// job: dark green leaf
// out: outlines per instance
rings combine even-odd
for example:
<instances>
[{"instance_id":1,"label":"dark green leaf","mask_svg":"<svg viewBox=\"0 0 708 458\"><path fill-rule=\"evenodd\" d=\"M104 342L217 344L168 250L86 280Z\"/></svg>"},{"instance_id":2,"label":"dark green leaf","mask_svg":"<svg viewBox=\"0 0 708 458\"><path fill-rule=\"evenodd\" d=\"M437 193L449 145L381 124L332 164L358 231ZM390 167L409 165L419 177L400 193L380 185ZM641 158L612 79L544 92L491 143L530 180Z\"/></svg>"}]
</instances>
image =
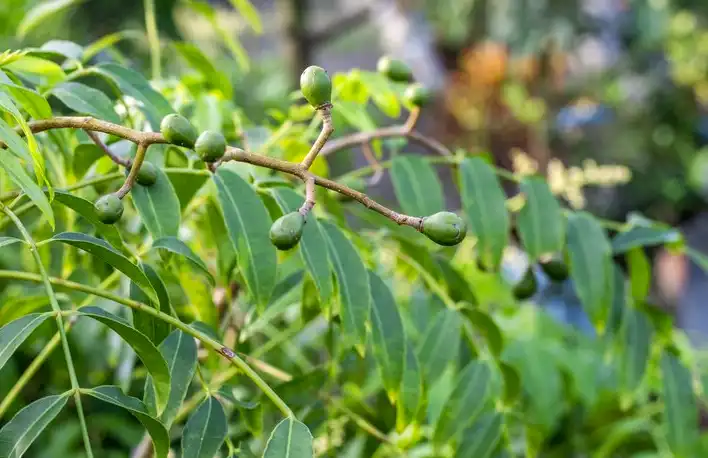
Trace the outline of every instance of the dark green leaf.
<instances>
[{"instance_id":1,"label":"dark green leaf","mask_svg":"<svg viewBox=\"0 0 708 458\"><path fill-rule=\"evenodd\" d=\"M692 458L700 455L698 448L699 433L698 424L699 415L693 388L692 374L674 355L664 352L661 361L661 369L663 384L663 397L665 409L663 413L663 431L670 449L676 458Z\"/></svg>"},{"instance_id":2,"label":"dark green leaf","mask_svg":"<svg viewBox=\"0 0 708 458\"><path fill-rule=\"evenodd\" d=\"M392 399L396 399L401 385L404 369L406 345L406 339L402 321L392 293L389 288L379 276L370 271L369 274L372 302L370 318L371 324L373 354L379 368L384 386Z\"/></svg>"},{"instance_id":3,"label":"dark green leaf","mask_svg":"<svg viewBox=\"0 0 708 458\"><path fill-rule=\"evenodd\" d=\"M313 437L306 425L291 417L288 417L278 423L269 438L262 458L311 458L314 456L313 447Z\"/></svg>"},{"instance_id":4,"label":"dark green leaf","mask_svg":"<svg viewBox=\"0 0 708 458\"><path fill-rule=\"evenodd\" d=\"M64 232L54 236L50 240L71 245L89 253L101 260L109 264L124 274L134 282L153 300L157 301L156 294L150 281L142 270L121 253L116 250L103 240L84 234L68 232Z\"/></svg>"},{"instance_id":5,"label":"dark green leaf","mask_svg":"<svg viewBox=\"0 0 708 458\"><path fill-rule=\"evenodd\" d=\"M276 250L269 240L269 232L272 222L263 203L251 186L247 183L236 173L221 167L214 176L218 192L218 197L231 241L238 254L238 264L252 298L262 309L266 306L271 296L276 283L277 269L277 257Z\"/></svg>"},{"instance_id":6,"label":"dark green leaf","mask_svg":"<svg viewBox=\"0 0 708 458\"><path fill-rule=\"evenodd\" d=\"M84 176L95 162L105 156L105 153L96 145L92 143L80 143L74 150L72 165L73 171L77 178L80 178Z\"/></svg>"},{"instance_id":7,"label":"dark green leaf","mask_svg":"<svg viewBox=\"0 0 708 458\"><path fill-rule=\"evenodd\" d=\"M666 229L657 227L641 226L634 226L628 230L620 233L612 239L612 249L615 254L624 253L634 248L649 246L653 246L680 242L682 239L680 232L672 228Z\"/></svg>"},{"instance_id":8,"label":"dark green leaf","mask_svg":"<svg viewBox=\"0 0 708 458\"><path fill-rule=\"evenodd\" d=\"M519 372L512 366L504 362L499 362L499 367L504 383L503 396L504 402L508 405L513 404L518 398L521 392L521 378Z\"/></svg>"},{"instance_id":9,"label":"dark green leaf","mask_svg":"<svg viewBox=\"0 0 708 458\"><path fill-rule=\"evenodd\" d=\"M213 286L215 283L214 277L212 276L203 260L188 246L178 238L169 236L160 238L152 243L152 249L163 249L181 256L185 258L194 266L205 274Z\"/></svg>"},{"instance_id":10,"label":"dark green leaf","mask_svg":"<svg viewBox=\"0 0 708 458\"><path fill-rule=\"evenodd\" d=\"M568 249L570 260L570 275L574 283L576 291L586 311L594 323L604 326L607 315L607 308L604 303L610 284L611 248L604 231L595 218L583 211L569 215L568 220Z\"/></svg>"},{"instance_id":11,"label":"dark green leaf","mask_svg":"<svg viewBox=\"0 0 708 458\"><path fill-rule=\"evenodd\" d=\"M565 233L565 221L559 203L552 193L546 181L540 177L527 177L521 182L520 189L525 196L526 202L518 213L516 222L523 245L531 261L537 260L540 256L561 251L564 245Z\"/></svg>"},{"instance_id":12,"label":"dark green leaf","mask_svg":"<svg viewBox=\"0 0 708 458\"><path fill-rule=\"evenodd\" d=\"M0 458L20 458L48 425L62 410L72 392L68 391L62 394L44 397L31 403L18 412L0 431Z\"/></svg>"},{"instance_id":13,"label":"dark green leaf","mask_svg":"<svg viewBox=\"0 0 708 458\"><path fill-rule=\"evenodd\" d=\"M315 284L319 293L320 299L323 304L328 304L332 296L334 287L332 280L332 267L329 259L326 240L321 227L314 215L309 214L307 220L299 246L300 253ZM303 197L291 189L281 187L270 190L272 194L284 213L296 211L304 201Z\"/></svg>"},{"instance_id":14,"label":"dark green leaf","mask_svg":"<svg viewBox=\"0 0 708 458\"><path fill-rule=\"evenodd\" d=\"M460 458L489 458L494 451L501 437L503 425L503 415L495 412L482 415L475 421L473 425L464 432L463 438L457 452L456 456Z\"/></svg>"},{"instance_id":15,"label":"dark green leaf","mask_svg":"<svg viewBox=\"0 0 708 458\"><path fill-rule=\"evenodd\" d=\"M491 371L485 363L477 361L471 361L459 374L454 388L444 406L438 419L433 437L435 442L442 444L455 438L473 422L481 410L485 403L491 376Z\"/></svg>"},{"instance_id":16,"label":"dark green leaf","mask_svg":"<svg viewBox=\"0 0 708 458\"><path fill-rule=\"evenodd\" d=\"M366 268L356 249L352 243L338 227L329 222L322 221L321 225L328 243L329 254L337 280L339 292L340 306L340 312L342 323L342 342L344 346L356 345L361 353L366 341L366 323L369 318L371 303L369 279Z\"/></svg>"},{"instance_id":17,"label":"dark green leaf","mask_svg":"<svg viewBox=\"0 0 708 458\"><path fill-rule=\"evenodd\" d=\"M107 240L112 245L116 248L122 247L123 243L120 235L116 227L112 225L102 223L98 218L95 211L94 204L83 198L58 189L55 193L55 200L65 206L73 210L82 216L95 227L97 232Z\"/></svg>"},{"instance_id":18,"label":"dark green leaf","mask_svg":"<svg viewBox=\"0 0 708 458\"><path fill-rule=\"evenodd\" d=\"M90 389L83 389L82 393L86 394L100 400L117 406L127 410L131 414L145 427L152 440L155 451L155 458L168 458L170 440L167 429L161 422L150 415L142 401L138 399L124 394L118 386L101 386Z\"/></svg>"},{"instance_id":19,"label":"dark green leaf","mask_svg":"<svg viewBox=\"0 0 708 458\"><path fill-rule=\"evenodd\" d=\"M209 397L204 400L193 414L189 417L182 435L181 445L183 457L204 458L213 458L218 452L226 437L228 427L227 420L223 407L217 399L213 397Z\"/></svg>"},{"instance_id":20,"label":"dark green leaf","mask_svg":"<svg viewBox=\"0 0 708 458\"><path fill-rule=\"evenodd\" d=\"M92 116L96 118L119 124L120 120L113 107L113 102L102 92L98 90L80 83L72 82L66 82L51 89L51 94L55 96L69 108L78 113Z\"/></svg>"},{"instance_id":21,"label":"dark green leaf","mask_svg":"<svg viewBox=\"0 0 708 458\"><path fill-rule=\"evenodd\" d=\"M110 78L119 88L121 92L134 98L142 103L141 109L148 119L152 127L157 130L163 117L174 112L168 101L161 94L151 87L150 83L139 73L131 69L123 67L114 63L104 63L95 67L98 72Z\"/></svg>"},{"instance_id":22,"label":"dark green leaf","mask_svg":"<svg viewBox=\"0 0 708 458\"><path fill-rule=\"evenodd\" d=\"M176 329L160 344L159 349L168 364L171 385L169 399L160 419L169 429L174 420L185 398L197 366L197 347L194 338ZM145 393L145 403L149 411L156 413L155 400L151 377L147 377Z\"/></svg>"},{"instance_id":23,"label":"dark green leaf","mask_svg":"<svg viewBox=\"0 0 708 458\"><path fill-rule=\"evenodd\" d=\"M484 336L487 342L488 347L492 355L499 357L504 347L504 340L501 331L492 317L481 310L468 307L464 307L459 310L470 322L473 328Z\"/></svg>"},{"instance_id":24,"label":"dark green leaf","mask_svg":"<svg viewBox=\"0 0 708 458\"><path fill-rule=\"evenodd\" d=\"M424 412L425 396L423 377L414 348L409 342L406 342L405 359L399 397L397 404L397 414L396 427L399 432L404 430L406 426L417 419Z\"/></svg>"},{"instance_id":25,"label":"dark green leaf","mask_svg":"<svg viewBox=\"0 0 708 458\"><path fill-rule=\"evenodd\" d=\"M402 155L393 159L390 172L396 196L404 213L414 216L429 216L444 209L444 199L440 181L434 168L427 162L423 156L411 155Z\"/></svg>"},{"instance_id":26,"label":"dark green leaf","mask_svg":"<svg viewBox=\"0 0 708 458\"><path fill-rule=\"evenodd\" d=\"M459 170L459 181L463 206L470 224L470 230L477 238L477 252L484 265L494 270L499 267L504 249L508 243L510 223L506 207L506 197L493 168L481 158L467 158L461 164Z\"/></svg>"},{"instance_id":27,"label":"dark green leaf","mask_svg":"<svg viewBox=\"0 0 708 458\"><path fill-rule=\"evenodd\" d=\"M50 316L50 314L29 314L15 320L0 328L0 370L11 356L30 334Z\"/></svg>"},{"instance_id":28,"label":"dark green leaf","mask_svg":"<svg viewBox=\"0 0 708 458\"><path fill-rule=\"evenodd\" d=\"M163 170L156 166L157 174L157 180L152 186L143 186L136 183L131 192L133 202L144 224L154 239L170 236L176 237L179 230L181 215L180 203L172 184Z\"/></svg>"},{"instance_id":29,"label":"dark green leaf","mask_svg":"<svg viewBox=\"0 0 708 458\"><path fill-rule=\"evenodd\" d=\"M624 311L620 336L621 340L620 352L618 364L620 384L625 392L632 394L640 385L644 377L649 360L653 335L653 329L649 320L645 314L633 307L626 307Z\"/></svg>"},{"instance_id":30,"label":"dark green leaf","mask_svg":"<svg viewBox=\"0 0 708 458\"><path fill-rule=\"evenodd\" d=\"M171 315L170 299L165 285L157 272L148 264L142 264L142 268L153 287L156 293L159 302L156 303L143 293L139 286L132 281L130 287L130 295L131 299L136 300L154 308L168 315ZM136 329L147 336L153 343L158 344L161 342L170 334L171 328L170 324L155 317L141 310L133 309L133 324Z\"/></svg>"},{"instance_id":31,"label":"dark green leaf","mask_svg":"<svg viewBox=\"0 0 708 458\"><path fill-rule=\"evenodd\" d=\"M427 385L432 385L445 370L448 365L457 359L458 350L460 346L460 329L462 317L456 310L444 309L436 314L434 320L430 323L418 348L418 358Z\"/></svg>"},{"instance_id":32,"label":"dark green leaf","mask_svg":"<svg viewBox=\"0 0 708 458\"><path fill-rule=\"evenodd\" d=\"M118 334L125 342L129 344L143 363L152 378L156 401L157 412L162 413L168 401L170 392L170 373L166 362L159 350L145 335L139 332L123 319L111 314L100 308L91 306L80 309L80 315L90 317L102 323Z\"/></svg>"},{"instance_id":33,"label":"dark green leaf","mask_svg":"<svg viewBox=\"0 0 708 458\"><path fill-rule=\"evenodd\" d=\"M51 0L47 1L41 2L26 12L22 20L18 26L17 31L19 38L25 37L27 33L39 26L47 20L50 20L62 11L71 6L79 3L84 0Z\"/></svg>"}]
</instances>

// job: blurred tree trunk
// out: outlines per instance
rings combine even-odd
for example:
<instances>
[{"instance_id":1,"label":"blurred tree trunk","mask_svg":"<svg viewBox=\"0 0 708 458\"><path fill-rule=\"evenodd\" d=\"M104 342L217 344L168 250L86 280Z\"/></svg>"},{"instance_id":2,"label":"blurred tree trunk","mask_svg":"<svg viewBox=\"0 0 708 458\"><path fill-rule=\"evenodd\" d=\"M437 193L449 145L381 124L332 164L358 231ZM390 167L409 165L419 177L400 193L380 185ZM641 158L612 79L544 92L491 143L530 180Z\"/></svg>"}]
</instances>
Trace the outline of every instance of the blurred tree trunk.
<instances>
[{"instance_id":1,"label":"blurred tree trunk","mask_svg":"<svg viewBox=\"0 0 708 458\"><path fill-rule=\"evenodd\" d=\"M277 10L282 30L285 32L281 35L282 45L282 51L285 61L285 66L291 79L293 88L299 87L299 75L311 62L311 57L310 40L308 36L307 20L309 11L309 0L277 0Z\"/></svg>"}]
</instances>

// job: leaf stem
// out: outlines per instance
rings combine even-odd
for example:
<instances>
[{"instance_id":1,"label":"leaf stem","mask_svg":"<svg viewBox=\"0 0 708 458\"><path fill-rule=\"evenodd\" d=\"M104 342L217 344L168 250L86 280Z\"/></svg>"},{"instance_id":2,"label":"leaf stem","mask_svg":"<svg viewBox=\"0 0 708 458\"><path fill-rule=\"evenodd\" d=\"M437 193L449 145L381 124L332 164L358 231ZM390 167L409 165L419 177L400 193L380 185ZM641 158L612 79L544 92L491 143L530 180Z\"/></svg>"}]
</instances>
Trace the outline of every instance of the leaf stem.
<instances>
[{"instance_id":1,"label":"leaf stem","mask_svg":"<svg viewBox=\"0 0 708 458\"><path fill-rule=\"evenodd\" d=\"M20 219L9 209L0 203L0 210L4 212L13 221L25 240L29 246L33 257L36 262L39 272L38 279L44 286L50 302L52 309L56 314L56 320L59 331L60 340L62 345L71 385L73 392L86 452L88 458L93 458L91 446L83 410L80 392L80 387L77 378L72 356L66 335L60 307L48 275L44 266L40 255L33 239Z\"/></svg>"},{"instance_id":2,"label":"leaf stem","mask_svg":"<svg viewBox=\"0 0 708 458\"><path fill-rule=\"evenodd\" d=\"M161 52L155 12L155 5L154 0L144 0L145 18L147 38L150 46L150 52L152 75L153 79L161 79Z\"/></svg>"},{"instance_id":3,"label":"leaf stem","mask_svg":"<svg viewBox=\"0 0 708 458\"><path fill-rule=\"evenodd\" d=\"M48 277L46 281L59 287L103 297L115 302L143 312L170 324L197 339L205 346L222 355L245 374L273 403L285 416L294 416L293 412L275 392L251 367L232 350L224 346L219 342L184 323L180 320L162 312L150 306L137 301L131 300L101 289L54 277ZM0 270L0 278L7 278L37 282L43 282L42 275L17 271Z\"/></svg>"}]
</instances>

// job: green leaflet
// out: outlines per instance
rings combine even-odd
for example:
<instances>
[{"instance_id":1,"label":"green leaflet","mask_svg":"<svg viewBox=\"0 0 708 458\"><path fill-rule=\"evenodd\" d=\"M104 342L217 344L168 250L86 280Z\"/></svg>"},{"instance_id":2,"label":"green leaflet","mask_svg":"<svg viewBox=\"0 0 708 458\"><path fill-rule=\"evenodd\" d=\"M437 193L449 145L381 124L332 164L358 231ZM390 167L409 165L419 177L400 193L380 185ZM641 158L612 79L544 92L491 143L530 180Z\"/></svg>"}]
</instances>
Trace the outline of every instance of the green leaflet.
<instances>
[{"instance_id":1,"label":"green leaflet","mask_svg":"<svg viewBox=\"0 0 708 458\"><path fill-rule=\"evenodd\" d=\"M414 216L429 216L444 209L444 200L441 183L434 168L427 162L423 156L411 155L401 155L393 159L390 171L395 193L404 213Z\"/></svg>"},{"instance_id":2,"label":"green leaflet","mask_svg":"<svg viewBox=\"0 0 708 458\"><path fill-rule=\"evenodd\" d=\"M20 458L39 435L60 412L65 405L72 391L68 391L62 394L44 397L31 403L18 412L0 431L0 458Z\"/></svg>"},{"instance_id":3,"label":"green leaflet","mask_svg":"<svg viewBox=\"0 0 708 458\"><path fill-rule=\"evenodd\" d=\"M230 2L243 18L257 34L261 34L263 30L261 20L258 11L249 0L229 0Z\"/></svg>"},{"instance_id":4,"label":"green leaflet","mask_svg":"<svg viewBox=\"0 0 708 458\"><path fill-rule=\"evenodd\" d=\"M24 86L7 76L6 72L0 71L0 89L11 95L14 100L27 111L30 116L35 119L45 119L50 118L52 114L50 106L46 99L37 92Z\"/></svg>"},{"instance_id":5,"label":"green leaflet","mask_svg":"<svg viewBox=\"0 0 708 458\"><path fill-rule=\"evenodd\" d=\"M167 404L159 419L169 428L174 420L185 398L197 367L197 348L195 339L179 330L175 330L160 344L159 349L167 363L170 375L170 392ZM156 414L156 407L152 379L149 375L146 381L145 397L144 401L150 412Z\"/></svg>"},{"instance_id":6,"label":"green leaflet","mask_svg":"<svg viewBox=\"0 0 708 458\"><path fill-rule=\"evenodd\" d=\"M612 249L614 254L624 253L634 248L649 246L653 246L680 242L683 239L681 233L677 230L672 228L666 229L657 227L641 226L634 226L628 230L620 233L612 239Z\"/></svg>"},{"instance_id":7,"label":"green leaflet","mask_svg":"<svg viewBox=\"0 0 708 458\"><path fill-rule=\"evenodd\" d=\"M676 458L692 458L701 455L699 448L699 435L698 422L699 414L693 387L692 374L678 359L675 355L665 352L661 360L661 371L663 383L663 397L665 408L663 414L663 431L670 449Z\"/></svg>"},{"instance_id":8,"label":"green leaflet","mask_svg":"<svg viewBox=\"0 0 708 458\"><path fill-rule=\"evenodd\" d=\"M218 70L215 65L196 45L186 42L173 43L173 45L183 59L193 68L202 74L207 83L221 91L226 99L231 99L233 96L233 90L228 75Z\"/></svg>"},{"instance_id":9,"label":"green leaflet","mask_svg":"<svg viewBox=\"0 0 708 458\"><path fill-rule=\"evenodd\" d=\"M238 264L251 296L261 309L265 308L275 287L277 272L277 256L275 247L270 242L268 233L272 222L263 204L251 186L235 173L222 167L218 169L214 177L218 193L218 198L231 241L238 254Z\"/></svg>"},{"instance_id":10,"label":"green leaflet","mask_svg":"<svg viewBox=\"0 0 708 458\"><path fill-rule=\"evenodd\" d=\"M218 452L226 437L228 428L226 415L220 402L214 397L207 397L189 417L182 435L181 445L183 457L198 458L213 458Z\"/></svg>"},{"instance_id":11,"label":"green leaflet","mask_svg":"<svg viewBox=\"0 0 708 458\"><path fill-rule=\"evenodd\" d=\"M59 99L65 105L74 111L78 113L92 116L96 118L119 124L120 120L113 107L113 102L101 91L80 83L72 82L65 82L53 88L50 93Z\"/></svg>"},{"instance_id":12,"label":"green leaflet","mask_svg":"<svg viewBox=\"0 0 708 458\"><path fill-rule=\"evenodd\" d=\"M560 205L552 193L546 181L540 177L527 177L521 182L520 189L526 199L526 203L517 214L516 223L523 245L531 261L537 260L540 256L561 251L564 245L565 233L565 222Z\"/></svg>"},{"instance_id":13,"label":"green leaflet","mask_svg":"<svg viewBox=\"0 0 708 458\"><path fill-rule=\"evenodd\" d=\"M423 376L418 361L415 350L410 342L406 341L404 367L397 405L396 429L400 432L404 430L407 425L416 420L425 413L425 394Z\"/></svg>"},{"instance_id":14,"label":"green leaflet","mask_svg":"<svg viewBox=\"0 0 708 458\"><path fill-rule=\"evenodd\" d=\"M372 303L370 316L373 354L381 374L384 386L392 399L396 399L401 385L404 370L406 346L406 338L401 317L391 291L381 278L369 270L369 279L371 291Z\"/></svg>"},{"instance_id":15,"label":"green leaflet","mask_svg":"<svg viewBox=\"0 0 708 458\"><path fill-rule=\"evenodd\" d=\"M141 267L155 290L159 302L151 301L133 281L130 285L130 295L131 299L136 300L145 304L151 306L168 315L171 315L170 298L166 286L155 269L148 264L143 263ZM150 339L153 343L158 344L166 338L172 329L170 324L140 310L133 309L132 312L134 327Z\"/></svg>"},{"instance_id":16,"label":"green leaflet","mask_svg":"<svg viewBox=\"0 0 708 458\"><path fill-rule=\"evenodd\" d=\"M39 26L59 13L63 10L71 6L79 3L84 0L51 0L49 1L41 2L29 10L24 16L17 29L17 34L19 38L24 38L27 34L29 32Z\"/></svg>"},{"instance_id":17,"label":"green leaflet","mask_svg":"<svg viewBox=\"0 0 708 458\"><path fill-rule=\"evenodd\" d=\"M492 355L498 358L502 353L504 346L504 338L501 331L492 317L478 308L462 307L460 311L469 321L474 329L484 336L488 347Z\"/></svg>"},{"instance_id":18,"label":"green leaflet","mask_svg":"<svg viewBox=\"0 0 708 458\"><path fill-rule=\"evenodd\" d=\"M157 180L152 186L143 186L136 183L131 191L133 202L141 217L142 221L154 239L170 236L177 237L181 218L181 210L179 201L174 188L164 171L156 166Z\"/></svg>"},{"instance_id":19,"label":"green leaflet","mask_svg":"<svg viewBox=\"0 0 708 458\"><path fill-rule=\"evenodd\" d=\"M328 243L330 257L338 283L340 306L340 314L342 322L342 341L344 346L357 346L359 351L363 353L363 348L366 342L366 323L369 318L371 300L369 279L366 268L353 244L338 227L329 222L322 221L321 226Z\"/></svg>"},{"instance_id":20,"label":"green leaflet","mask_svg":"<svg viewBox=\"0 0 708 458\"><path fill-rule=\"evenodd\" d=\"M456 310L444 309L437 313L428 327L418 348L417 354L424 377L426 385L432 385L444 371L449 364L457 359L461 339L460 330L462 317Z\"/></svg>"},{"instance_id":21,"label":"green leaflet","mask_svg":"<svg viewBox=\"0 0 708 458\"><path fill-rule=\"evenodd\" d=\"M26 242L22 240L17 238L11 237L0 236L0 248L18 243L26 243Z\"/></svg>"},{"instance_id":22,"label":"green leaflet","mask_svg":"<svg viewBox=\"0 0 708 458\"><path fill-rule=\"evenodd\" d=\"M645 300L649 292L651 280L651 266L647 256L641 248L633 248L626 252L626 257L630 279L631 291L631 296L637 301L641 301Z\"/></svg>"},{"instance_id":23,"label":"green leaflet","mask_svg":"<svg viewBox=\"0 0 708 458\"><path fill-rule=\"evenodd\" d=\"M364 71L359 73L359 80L367 89L374 103L383 113L392 118L398 118L401 113L401 105L393 88L391 83L387 77L377 72L368 72Z\"/></svg>"},{"instance_id":24,"label":"green leaflet","mask_svg":"<svg viewBox=\"0 0 708 458\"><path fill-rule=\"evenodd\" d=\"M152 378L156 400L157 412L162 413L168 401L170 392L170 375L167 363L155 345L143 334L139 332L123 319L111 314L100 308L91 306L82 308L79 313L80 315L90 317L102 323L118 334L125 342L129 344L143 363Z\"/></svg>"},{"instance_id":25,"label":"green leaflet","mask_svg":"<svg viewBox=\"0 0 708 458\"><path fill-rule=\"evenodd\" d=\"M21 317L11 322L0 328L0 370L17 349L33 331L47 319L51 314L29 314Z\"/></svg>"},{"instance_id":26,"label":"green leaflet","mask_svg":"<svg viewBox=\"0 0 708 458\"><path fill-rule=\"evenodd\" d=\"M13 154L22 161L27 162L32 162L32 156L28 146L20 135L6 122L0 117L0 138L6 146L6 150Z\"/></svg>"},{"instance_id":27,"label":"green leaflet","mask_svg":"<svg viewBox=\"0 0 708 458\"><path fill-rule=\"evenodd\" d=\"M120 234L114 225L105 224L100 221L96 215L95 207L93 203L81 197L60 190L56 190L54 200L71 209L83 217L94 226L98 234L104 237L111 245L117 249L122 249L123 243Z\"/></svg>"},{"instance_id":28,"label":"green leaflet","mask_svg":"<svg viewBox=\"0 0 708 458\"><path fill-rule=\"evenodd\" d=\"M157 301L156 294L149 279L141 269L121 253L116 250L103 240L84 234L69 232L63 232L53 236L50 240L67 244L73 246L89 253L112 266L123 273L139 286L152 300Z\"/></svg>"},{"instance_id":29,"label":"green leaflet","mask_svg":"<svg viewBox=\"0 0 708 458\"><path fill-rule=\"evenodd\" d=\"M152 249L163 249L186 258L190 263L203 273L209 280L212 285L216 284L213 276L209 271L203 260L187 245L176 237L167 236L154 241L152 245Z\"/></svg>"},{"instance_id":30,"label":"green leaflet","mask_svg":"<svg viewBox=\"0 0 708 458\"><path fill-rule=\"evenodd\" d=\"M570 276L574 283L576 291L586 311L596 325L604 326L607 315L607 308L605 302L611 283L611 247L603 229L596 220L586 212L572 213L568 218L568 249L570 261Z\"/></svg>"},{"instance_id":31,"label":"green leaflet","mask_svg":"<svg viewBox=\"0 0 708 458\"><path fill-rule=\"evenodd\" d=\"M491 377L491 372L489 368L484 362L472 361L458 375L454 389L445 403L437 422L432 440L440 445L455 438L473 422L485 404Z\"/></svg>"},{"instance_id":32,"label":"green leaflet","mask_svg":"<svg viewBox=\"0 0 708 458\"><path fill-rule=\"evenodd\" d=\"M123 94L133 97L142 103L141 108L153 129L158 130L161 121L164 116L174 112L168 101L160 93L153 89L149 82L139 73L133 70L114 63L102 63L95 67L97 72L111 79L118 87Z\"/></svg>"},{"instance_id":33,"label":"green leaflet","mask_svg":"<svg viewBox=\"0 0 708 458\"><path fill-rule=\"evenodd\" d=\"M628 395L632 395L639 387L644 378L649 360L654 332L649 318L642 312L632 307L625 307L620 333L618 366L620 386Z\"/></svg>"},{"instance_id":34,"label":"green leaflet","mask_svg":"<svg viewBox=\"0 0 708 458\"><path fill-rule=\"evenodd\" d=\"M72 156L72 169L77 178L81 178L88 172L92 165L105 156L105 153L96 145L92 143L79 143L76 147Z\"/></svg>"},{"instance_id":35,"label":"green leaflet","mask_svg":"<svg viewBox=\"0 0 708 458\"><path fill-rule=\"evenodd\" d=\"M175 169L166 171L166 173L172 184L179 199L181 211L183 211L202 187L209 177L203 174L190 173L190 170Z\"/></svg>"},{"instance_id":36,"label":"green leaflet","mask_svg":"<svg viewBox=\"0 0 708 458\"><path fill-rule=\"evenodd\" d=\"M94 388L81 390L82 394L88 395L100 400L117 406L127 410L131 414L145 427L152 440L155 452L155 458L167 458L169 451L169 446L170 442L168 432L164 425L161 422L150 415L142 401L138 399L124 394L120 388L116 386L99 386Z\"/></svg>"},{"instance_id":37,"label":"green leaflet","mask_svg":"<svg viewBox=\"0 0 708 458\"><path fill-rule=\"evenodd\" d=\"M269 438L262 458L311 458L314 456L313 447L313 437L308 428L301 422L289 416L276 425Z\"/></svg>"},{"instance_id":38,"label":"green leaflet","mask_svg":"<svg viewBox=\"0 0 708 458\"><path fill-rule=\"evenodd\" d=\"M494 451L501 437L503 425L503 415L498 412L484 414L477 418L473 425L464 432L462 441L457 451L456 457L460 458L489 458Z\"/></svg>"},{"instance_id":39,"label":"green leaflet","mask_svg":"<svg viewBox=\"0 0 708 458\"><path fill-rule=\"evenodd\" d=\"M459 181L462 203L469 222L471 231L478 239L477 249L478 255L486 267L494 270L499 267L504 249L508 243L510 224L509 217L506 207L506 197L493 168L480 157L465 159L461 164L459 170Z\"/></svg>"},{"instance_id":40,"label":"green leaflet","mask_svg":"<svg viewBox=\"0 0 708 458\"><path fill-rule=\"evenodd\" d=\"M322 304L328 304L333 294L332 268L328 254L326 240L320 224L311 212L307 218L302 237L299 244L299 250L307 268L317 288ZM285 213L296 211L304 201L304 197L289 188L279 187L270 191L278 204Z\"/></svg>"}]
</instances>

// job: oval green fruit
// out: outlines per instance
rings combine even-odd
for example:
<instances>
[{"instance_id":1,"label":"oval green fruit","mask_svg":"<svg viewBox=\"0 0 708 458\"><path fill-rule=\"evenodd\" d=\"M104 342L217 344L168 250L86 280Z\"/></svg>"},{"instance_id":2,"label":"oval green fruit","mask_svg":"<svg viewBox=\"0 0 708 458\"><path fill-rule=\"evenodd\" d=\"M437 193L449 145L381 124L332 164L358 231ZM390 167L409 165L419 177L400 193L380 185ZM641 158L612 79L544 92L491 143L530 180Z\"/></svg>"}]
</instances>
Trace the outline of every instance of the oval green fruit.
<instances>
[{"instance_id":1,"label":"oval green fruit","mask_svg":"<svg viewBox=\"0 0 708 458\"><path fill-rule=\"evenodd\" d=\"M462 241L466 236L467 228L466 222L455 213L447 212L440 212L433 215L423 218L422 227L422 231L428 238L437 243L444 246L451 246L456 245Z\"/></svg>"},{"instance_id":2,"label":"oval green fruit","mask_svg":"<svg viewBox=\"0 0 708 458\"><path fill-rule=\"evenodd\" d=\"M392 81L397 82L409 82L413 80L413 75L409 66L399 60L385 56L380 58L377 64L377 71L385 76Z\"/></svg>"},{"instance_id":3,"label":"oval green fruit","mask_svg":"<svg viewBox=\"0 0 708 458\"><path fill-rule=\"evenodd\" d=\"M427 104L431 97L431 92L427 88L420 84L416 83L409 86L404 93L404 100L410 104L416 107L421 107Z\"/></svg>"},{"instance_id":4,"label":"oval green fruit","mask_svg":"<svg viewBox=\"0 0 708 458\"><path fill-rule=\"evenodd\" d=\"M554 256L544 259L539 262L540 266L545 274L553 281L560 282L565 281L568 277L569 273L567 265L559 256L554 255Z\"/></svg>"},{"instance_id":5,"label":"oval green fruit","mask_svg":"<svg viewBox=\"0 0 708 458\"><path fill-rule=\"evenodd\" d=\"M152 186L157 180L157 169L155 165L151 163L146 161L141 166L136 177L137 183L143 186ZM126 168L126 175L130 174L130 168Z\"/></svg>"},{"instance_id":6,"label":"oval green fruit","mask_svg":"<svg viewBox=\"0 0 708 458\"><path fill-rule=\"evenodd\" d=\"M112 194L108 194L101 197L95 202L94 206L98 220L105 224L113 224L120 220L124 210L122 201L116 196Z\"/></svg>"},{"instance_id":7,"label":"oval green fruit","mask_svg":"<svg viewBox=\"0 0 708 458\"><path fill-rule=\"evenodd\" d=\"M272 225L269 233L271 242L280 250L288 250L296 246L301 239L305 222L305 217L298 212L291 212L277 219Z\"/></svg>"},{"instance_id":8,"label":"oval green fruit","mask_svg":"<svg viewBox=\"0 0 708 458\"><path fill-rule=\"evenodd\" d=\"M224 136L220 132L212 131L205 131L197 138L195 145L195 150L201 159L205 162L215 162L223 157L226 147L226 141Z\"/></svg>"},{"instance_id":9,"label":"oval green fruit","mask_svg":"<svg viewBox=\"0 0 708 458\"><path fill-rule=\"evenodd\" d=\"M163 136L168 142L178 146L190 148L194 147L195 142L198 134L194 126L184 117L178 114L171 114L164 117L160 126L160 130Z\"/></svg>"},{"instance_id":10,"label":"oval green fruit","mask_svg":"<svg viewBox=\"0 0 708 458\"><path fill-rule=\"evenodd\" d=\"M331 99L332 85L331 81L327 73L323 68L316 66L310 66L303 71L300 80L301 91L306 100L314 107L317 108L329 103Z\"/></svg>"},{"instance_id":11,"label":"oval green fruit","mask_svg":"<svg viewBox=\"0 0 708 458\"><path fill-rule=\"evenodd\" d=\"M515 285L513 289L513 293L514 297L518 300L525 300L530 298L536 293L537 289L537 282L535 274L532 267L533 266L529 266L526 271L522 279Z\"/></svg>"}]
</instances>

